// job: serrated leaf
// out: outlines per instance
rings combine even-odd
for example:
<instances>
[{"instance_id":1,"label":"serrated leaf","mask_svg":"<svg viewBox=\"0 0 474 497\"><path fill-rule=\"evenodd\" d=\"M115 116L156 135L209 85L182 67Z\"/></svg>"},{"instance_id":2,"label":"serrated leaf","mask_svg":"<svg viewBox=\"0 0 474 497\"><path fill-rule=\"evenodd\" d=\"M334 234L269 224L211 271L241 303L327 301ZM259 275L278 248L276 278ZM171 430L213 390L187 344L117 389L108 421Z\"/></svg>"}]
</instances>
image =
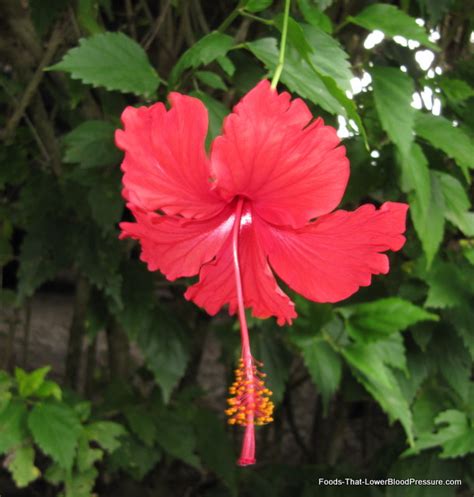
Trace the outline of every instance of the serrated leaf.
<instances>
[{"instance_id":1,"label":"serrated leaf","mask_svg":"<svg viewBox=\"0 0 474 497\"><path fill-rule=\"evenodd\" d=\"M415 109L411 106L412 96L414 89L414 85L413 80L399 69L390 67L379 67L371 68L371 73L373 80L374 96L375 104L383 129L386 131L392 142L398 146L403 155L408 155L410 151L414 135L413 131L415 115Z\"/></svg>"},{"instance_id":2,"label":"serrated leaf","mask_svg":"<svg viewBox=\"0 0 474 497\"><path fill-rule=\"evenodd\" d=\"M279 339L274 330L267 329L265 328L252 339L252 348L255 354L255 358L263 363L263 372L267 373L266 385L273 393L272 399L277 405L283 398L286 383L288 379L291 358L288 350L285 346L282 340Z\"/></svg>"},{"instance_id":3,"label":"serrated leaf","mask_svg":"<svg viewBox=\"0 0 474 497\"><path fill-rule=\"evenodd\" d=\"M264 10L273 4L273 0L248 0L243 4L243 8L249 12L256 13Z\"/></svg>"},{"instance_id":4,"label":"serrated leaf","mask_svg":"<svg viewBox=\"0 0 474 497\"><path fill-rule=\"evenodd\" d=\"M423 433L416 441L415 446L404 453L406 456L423 450L439 446L442 447L441 458L451 458L463 456L474 452L474 426L465 413L454 409L449 409L439 414L435 420L438 430L434 433Z\"/></svg>"},{"instance_id":5,"label":"serrated leaf","mask_svg":"<svg viewBox=\"0 0 474 497\"><path fill-rule=\"evenodd\" d=\"M305 20L310 24L328 33L332 33L332 24L331 20L327 15L323 13L320 7L312 0L298 0L298 5L301 12Z\"/></svg>"},{"instance_id":6,"label":"serrated leaf","mask_svg":"<svg viewBox=\"0 0 474 497\"><path fill-rule=\"evenodd\" d=\"M117 224L120 220L123 210L124 203L120 194L120 185L119 178L113 173L100 178L89 191L87 198L92 213L92 217L105 233L114 231Z\"/></svg>"},{"instance_id":7,"label":"serrated leaf","mask_svg":"<svg viewBox=\"0 0 474 497\"><path fill-rule=\"evenodd\" d=\"M43 452L49 456L66 470L71 469L74 460L75 452L79 436L82 428L77 415L74 410L64 404L54 403L39 403L31 411L28 418L28 425L35 441Z\"/></svg>"},{"instance_id":8,"label":"serrated leaf","mask_svg":"<svg viewBox=\"0 0 474 497\"><path fill-rule=\"evenodd\" d=\"M355 339L364 342L369 342L381 339L398 332L404 330L417 322L430 320L435 322L439 319L437 315L426 311L422 308L417 306L406 300L396 297L392 297L355 305L343 307L341 311L347 318L347 329L350 335Z\"/></svg>"},{"instance_id":9,"label":"serrated leaf","mask_svg":"<svg viewBox=\"0 0 474 497\"><path fill-rule=\"evenodd\" d=\"M431 171L430 176L430 199L428 208L424 205L418 195L412 194L409 196L410 212L415 229L420 240L426 257L428 268L430 266L438 250L444 235L444 227L445 223L444 208L445 210L444 198L439 180L435 174Z\"/></svg>"},{"instance_id":10,"label":"serrated leaf","mask_svg":"<svg viewBox=\"0 0 474 497\"><path fill-rule=\"evenodd\" d=\"M415 19L393 5L385 4L374 4L367 7L355 16L349 16L348 21L363 27L369 30L381 30L386 36L393 37L399 35L411 40L414 40L438 52L440 47L430 41L425 29L417 24Z\"/></svg>"},{"instance_id":11,"label":"serrated leaf","mask_svg":"<svg viewBox=\"0 0 474 497\"><path fill-rule=\"evenodd\" d=\"M223 423L216 415L209 411L201 409L197 412L195 420L196 431L197 435L197 448L202 460L205 465L213 471L225 482L229 489L232 496L237 496L237 486L235 458L233 447L231 442L225 431Z\"/></svg>"},{"instance_id":12,"label":"serrated leaf","mask_svg":"<svg viewBox=\"0 0 474 497\"><path fill-rule=\"evenodd\" d=\"M119 448L111 454L108 460L109 466L112 470L121 469L125 471L138 481L140 481L149 473L162 457L162 453L160 449L156 447L151 448L142 444L134 437L128 436L123 439L123 442Z\"/></svg>"},{"instance_id":13,"label":"serrated leaf","mask_svg":"<svg viewBox=\"0 0 474 497\"><path fill-rule=\"evenodd\" d=\"M154 414L148 410L146 406L140 405L136 405L134 406L127 406L123 411L123 412L131 430L145 445L153 446L156 440L157 434L156 428L154 422Z\"/></svg>"},{"instance_id":14,"label":"serrated leaf","mask_svg":"<svg viewBox=\"0 0 474 497\"><path fill-rule=\"evenodd\" d=\"M439 308L443 309L460 306L468 306L470 297L468 281L469 277L462 269L455 264L437 261L430 270L430 271L423 276L429 287L427 298L424 305L431 308Z\"/></svg>"},{"instance_id":15,"label":"serrated leaf","mask_svg":"<svg viewBox=\"0 0 474 497\"><path fill-rule=\"evenodd\" d=\"M83 82L95 86L103 86L109 90L113 90L140 95L148 96L154 93L160 82L159 76L151 65L145 52L139 44L122 32L107 32L97 34L90 37L79 39L79 46L68 51L60 62L49 68L50 70L70 72L72 79L79 79Z\"/></svg>"},{"instance_id":16,"label":"serrated leaf","mask_svg":"<svg viewBox=\"0 0 474 497\"><path fill-rule=\"evenodd\" d=\"M474 213L469 211L471 203L467 194L461 183L453 176L449 174L437 171L436 174L439 180L444 197L445 207L445 217L448 220L462 231L467 236L474 236Z\"/></svg>"},{"instance_id":17,"label":"serrated leaf","mask_svg":"<svg viewBox=\"0 0 474 497\"><path fill-rule=\"evenodd\" d=\"M471 358L469 353L460 337L449 329L439 329L435 334L428 347L428 354L433 358L441 376L451 388L451 394L452 396L455 392L464 403L468 397L472 367Z\"/></svg>"},{"instance_id":18,"label":"serrated leaf","mask_svg":"<svg viewBox=\"0 0 474 497\"><path fill-rule=\"evenodd\" d=\"M234 44L233 38L227 35L217 32L211 32L199 40L186 51L180 58L171 72L168 82L168 87L173 88L177 83L182 72L189 68L196 68L201 65L206 65L220 57L225 56L230 49Z\"/></svg>"},{"instance_id":19,"label":"serrated leaf","mask_svg":"<svg viewBox=\"0 0 474 497\"><path fill-rule=\"evenodd\" d=\"M53 381L45 380L41 385L34 393L35 397L44 398L52 397L57 400L60 401L62 397L62 391L59 385Z\"/></svg>"},{"instance_id":20,"label":"serrated leaf","mask_svg":"<svg viewBox=\"0 0 474 497\"><path fill-rule=\"evenodd\" d=\"M145 357L145 361L147 366L153 373L158 384L160 385L165 402L169 401L173 389L184 374L189 359L189 355L179 323L166 314L155 311L152 322L148 329L144 329L137 338L137 342Z\"/></svg>"},{"instance_id":21,"label":"serrated leaf","mask_svg":"<svg viewBox=\"0 0 474 497\"><path fill-rule=\"evenodd\" d=\"M236 69L234 64L229 57L224 55L225 56L220 56L216 58L216 60L220 66L228 76L232 77L234 74Z\"/></svg>"},{"instance_id":22,"label":"serrated leaf","mask_svg":"<svg viewBox=\"0 0 474 497\"><path fill-rule=\"evenodd\" d=\"M384 348L384 341L380 341L368 344L357 343L342 349L342 354L353 369L357 378L367 390L375 399L389 416L391 420L396 419L400 421L405 430L409 441L413 441L413 433L411 413L408 404L392 371L387 364L391 362L401 365L401 358L397 356L396 362L386 352L394 348L392 344L398 344L390 338L387 342L387 348Z\"/></svg>"},{"instance_id":23,"label":"serrated leaf","mask_svg":"<svg viewBox=\"0 0 474 497\"><path fill-rule=\"evenodd\" d=\"M115 126L108 122L96 120L92 120L83 122L63 138L65 147L64 162L69 163L78 163L84 168L104 166L117 164L121 156L121 152L117 148L114 143Z\"/></svg>"},{"instance_id":24,"label":"serrated leaf","mask_svg":"<svg viewBox=\"0 0 474 497\"><path fill-rule=\"evenodd\" d=\"M166 410L161 410L156 417L156 422L157 440L160 446L167 452L173 456L196 468L200 468L200 463L199 459L195 453L196 447L196 436L191 425L184 417L174 412Z\"/></svg>"},{"instance_id":25,"label":"serrated leaf","mask_svg":"<svg viewBox=\"0 0 474 497\"><path fill-rule=\"evenodd\" d=\"M27 427L26 423L27 419L27 410L25 405L23 402L16 400L12 400L0 413L0 454L3 454L20 445L27 436Z\"/></svg>"},{"instance_id":26,"label":"serrated leaf","mask_svg":"<svg viewBox=\"0 0 474 497\"><path fill-rule=\"evenodd\" d=\"M33 447L30 446L18 447L9 457L6 465L11 473L17 487L22 488L26 487L40 476L40 471L34 464L35 452Z\"/></svg>"},{"instance_id":27,"label":"serrated leaf","mask_svg":"<svg viewBox=\"0 0 474 497\"><path fill-rule=\"evenodd\" d=\"M437 80L439 86L450 102L457 104L466 100L473 96L474 96L474 89L466 81L458 79L454 79L446 77L442 77Z\"/></svg>"},{"instance_id":28,"label":"serrated leaf","mask_svg":"<svg viewBox=\"0 0 474 497\"><path fill-rule=\"evenodd\" d=\"M211 88L224 90L227 90L227 86L219 75L213 72L209 71L196 71L195 75L200 81Z\"/></svg>"},{"instance_id":29,"label":"serrated leaf","mask_svg":"<svg viewBox=\"0 0 474 497\"><path fill-rule=\"evenodd\" d=\"M87 425L84 429L85 435L88 440L97 442L105 451L111 453L118 449L121 445L120 437L124 436L127 432L123 426L117 423L109 421L98 421Z\"/></svg>"},{"instance_id":30,"label":"serrated leaf","mask_svg":"<svg viewBox=\"0 0 474 497\"><path fill-rule=\"evenodd\" d=\"M93 448L89 446L89 441L85 433L82 433L79 439L77 448L76 465L77 470L81 473L84 472L93 467L96 462L102 460L104 454L103 450L97 448Z\"/></svg>"},{"instance_id":31,"label":"serrated leaf","mask_svg":"<svg viewBox=\"0 0 474 497\"><path fill-rule=\"evenodd\" d=\"M450 157L454 159L457 164L462 170L467 181L470 181L468 168L474 168L474 144L472 139L465 133L463 129L454 126L450 121L443 117L425 113L417 112L415 122L415 128L416 134L428 141L434 147L441 150Z\"/></svg>"},{"instance_id":32,"label":"serrated leaf","mask_svg":"<svg viewBox=\"0 0 474 497\"><path fill-rule=\"evenodd\" d=\"M29 373L20 368L15 368L15 376L18 386L20 396L24 397L28 397L35 393L42 385L46 376L52 367L47 366L46 367L40 368Z\"/></svg>"},{"instance_id":33,"label":"serrated leaf","mask_svg":"<svg viewBox=\"0 0 474 497\"><path fill-rule=\"evenodd\" d=\"M93 467L87 469L83 472L68 475L65 481L65 490L64 497L91 497L91 495L96 479L98 475L98 471Z\"/></svg>"},{"instance_id":34,"label":"serrated leaf","mask_svg":"<svg viewBox=\"0 0 474 497\"><path fill-rule=\"evenodd\" d=\"M301 60L299 53L291 47L288 47L284 66L281 77L281 80L290 90L320 106L327 111L333 114L343 114L344 110L341 104L330 93L321 79L315 74L313 70L306 62ZM265 66L269 71L273 71L278 63L279 51L276 38L264 38L245 44L249 49L257 58L263 62Z\"/></svg>"},{"instance_id":35,"label":"serrated leaf","mask_svg":"<svg viewBox=\"0 0 474 497\"><path fill-rule=\"evenodd\" d=\"M463 478L463 467L446 460L440 460L437 454L431 452L429 453L423 453L418 456L400 459L389 469L389 476L401 480L406 480L412 478L419 480L440 480L444 481ZM456 485L391 485L387 486L386 497L454 497L457 493Z\"/></svg>"},{"instance_id":36,"label":"serrated leaf","mask_svg":"<svg viewBox=\"0 0 474 497\"><path fill-rule=\"evenodd\" d=\"M291 339L299 348L306 366L314 383L322 397L325 415L327 415L330 401L332 397L339 387L342 375L342 362L340 356L334 350L322 337L317 335L313 337L296 336L292 336Z\"/></svg>"},{"instance_id":37,"label":"serrated leaf","mask_svg":"<svg viewBox=\"0 0 474 497\"><path fill-rule=\"evenodd\" d=\"M223 104L206 93L199 91L194 91L189 94L200 99L205 105L208 111L209 117L209 128L206 140L206 146L209 147L213 139L221 133L222 125L224 119L229 112L229 109Z\"/></svg>"}]
</instances>

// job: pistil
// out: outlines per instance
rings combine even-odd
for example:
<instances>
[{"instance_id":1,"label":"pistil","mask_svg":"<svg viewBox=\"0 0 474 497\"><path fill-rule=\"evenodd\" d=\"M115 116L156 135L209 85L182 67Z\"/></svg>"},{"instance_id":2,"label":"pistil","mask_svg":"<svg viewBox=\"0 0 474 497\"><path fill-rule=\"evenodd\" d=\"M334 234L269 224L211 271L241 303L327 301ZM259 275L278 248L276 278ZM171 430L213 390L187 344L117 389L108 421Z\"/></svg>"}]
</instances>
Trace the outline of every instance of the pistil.
<instances>
[{"instance_id":1,"label":"pistil","mask_svg":"<svg viewBox=\"0 0 474 497\"><path fill-rule=\"evenodd\" d=\"M232 237L232 245L235 280L241 336L242 349L238 367L235 371L235 380L229 391L232 397L228 398L229 408L225 411L229 417L228 424L245 426L241 455L236 464L243 466L255 464L255 425L261 425L273 421L272 416L274 406L269 397L273 393L265 387L263 379L266 375L257 369L261 364L254 360L251 353L248 329L245 312L241 273L239 259L239 238L244 200L241 196L237 202Z\"/></svg>"}]
</instances>

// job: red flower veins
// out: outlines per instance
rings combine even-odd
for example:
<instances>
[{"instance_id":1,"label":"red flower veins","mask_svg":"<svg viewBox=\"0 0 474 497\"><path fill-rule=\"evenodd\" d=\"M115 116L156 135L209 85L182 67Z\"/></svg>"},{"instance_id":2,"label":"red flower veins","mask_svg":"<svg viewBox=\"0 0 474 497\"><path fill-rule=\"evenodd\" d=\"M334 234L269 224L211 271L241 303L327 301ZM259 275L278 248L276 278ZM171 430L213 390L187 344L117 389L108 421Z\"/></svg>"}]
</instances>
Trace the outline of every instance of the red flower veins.
<instances>
[{"instance_id":1,"label":"red flower veins","mask_svg":"<svg viewBox=\"0 0 474 497\"><path fill-rule=\"evenodd\" d=\"M238 311L241 327L242 353L229 401L229 422L246 426L240 465L255 463L254 425L270 422L273 408L256 362L251 355L244 308L251 308L253 315L260 318L275 317L280 325L290 324L297 315L293 303L278 285L274 273L304 297L317 302L337 302L350 296L362 286L370 285L372 274L386 274L390 268L386 250L398 251L403 245L407 204L386 202L378 209L368 203L354 211L334 210L341 201L349 176L349 162L334 128L313 117L304 102L272 89L268 81L262 81L241 100L224 122L223 133L213 141L209 158L204 150L208 121L206 108L198 99L176 93L170 93L171 110L161 103L139 108L127 107L122 114L124 129L116 131L116 143L126 153L123 162L123 195L137 222L121 224L121 237L130 237L141 241L141 257L151 271L159 270L169 279L199 275L199 281L187 289L185 296L214 316L227 303L231 315Z\"/></svg>"}]
</instances>

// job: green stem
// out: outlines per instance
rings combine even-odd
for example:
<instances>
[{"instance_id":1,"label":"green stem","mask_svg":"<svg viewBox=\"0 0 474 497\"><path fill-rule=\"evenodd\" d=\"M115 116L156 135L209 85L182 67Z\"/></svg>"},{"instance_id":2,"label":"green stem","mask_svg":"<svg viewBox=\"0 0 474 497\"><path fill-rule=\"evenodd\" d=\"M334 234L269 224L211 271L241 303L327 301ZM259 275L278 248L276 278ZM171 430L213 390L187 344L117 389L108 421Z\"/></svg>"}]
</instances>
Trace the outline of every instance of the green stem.
<instances>
[{"instance_id":1,"label":"green stem","mask_svg":"<svg viewBox=\"0 0 474 497\"><path fill-rule=\"evenodd\" d=\"M289 15L291 0L285 0L284 13L282 33L280 45L280 49L279 58L271 84L271 88L275 89L277 85L281 75L283 69L285 57L286 43L288 28L288 23Z\"/></svg>"},{"instance_id":2,"label":"green stem","mask_svg":"<svg viewBox=\"0 0 474 497\"><path fill-rule=\"evenodd\" d=\"M274 23L273 21L250 13L243 10L240 10L239 12L241 16L254 20L267 25L273 25Z\"/></svg>"}]
</instances>

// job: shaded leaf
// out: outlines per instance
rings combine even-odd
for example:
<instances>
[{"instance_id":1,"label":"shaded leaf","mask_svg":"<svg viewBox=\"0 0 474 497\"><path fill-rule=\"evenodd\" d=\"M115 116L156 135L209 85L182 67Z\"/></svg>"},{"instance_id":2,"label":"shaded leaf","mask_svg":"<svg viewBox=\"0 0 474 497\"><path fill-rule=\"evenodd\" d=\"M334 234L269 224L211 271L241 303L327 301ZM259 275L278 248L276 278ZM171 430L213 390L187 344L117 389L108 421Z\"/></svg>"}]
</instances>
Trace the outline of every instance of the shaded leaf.
<instances>
[{"instance_id":1,"label":"shaded leaf","mask_svg":"<svg viewBox=\"0 0 474 497\"><path fill-rule=\"evenodd\" d=\"M92 120L83 122L72 131L65 136L63 140L65 147L64 162L69 163L78 163L84 168L110 165L118 163L122 154L117 148L114 143L115 126L105 121Z\"/></svg>"},{"instance_id":2,"label":"shaded leaf","mask_svg":"<svg viewBox=\"0 0 474 497\"><path fill-rule=\"evenodd\" d=\"M21 401L14 400L7 404L0 413L0 454L6 453L22 443L27 436L27 427L26 423L27 419L27 410L25 405Z\"/></svg>"},{"instance_id":3,"label":"shaded leaf","mask_svg":"<svg viewBox=\"0 0 474 497\"><path fill-rule=\"evenodd\" d=\"M127 432L123 426L117 423L109 421L97 421L84 427L85 435L88 440L97 442L104 450L111 453L121 446L120 438L127 433Z\"/></svg>"}]
</instances>

